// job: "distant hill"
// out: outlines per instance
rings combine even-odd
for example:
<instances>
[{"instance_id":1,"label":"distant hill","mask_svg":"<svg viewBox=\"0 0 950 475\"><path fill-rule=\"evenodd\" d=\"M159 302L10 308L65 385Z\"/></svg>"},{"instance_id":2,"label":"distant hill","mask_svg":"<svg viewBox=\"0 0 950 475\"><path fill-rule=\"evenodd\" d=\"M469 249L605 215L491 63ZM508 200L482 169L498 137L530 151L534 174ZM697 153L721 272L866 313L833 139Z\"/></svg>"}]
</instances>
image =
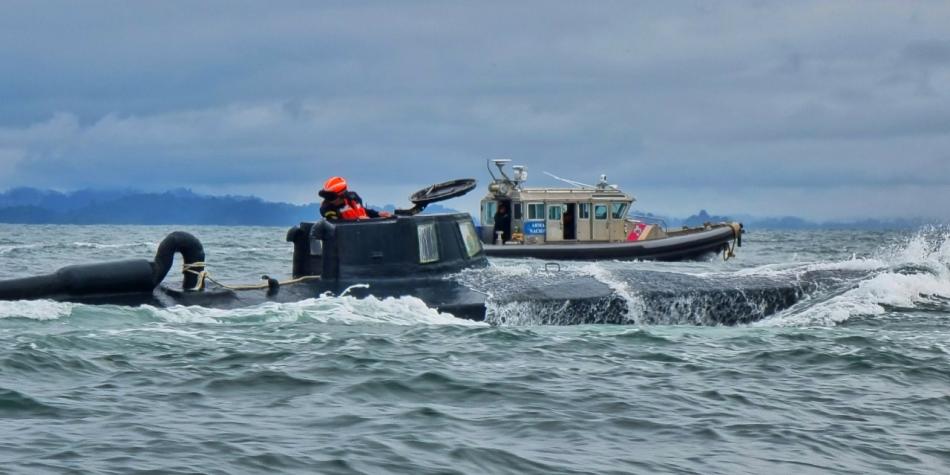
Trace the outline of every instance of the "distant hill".
<instances>
[{"instance_id":1,"label":"distant hill","mask_svg":"<svg viewBox=\"0 0 950 475\"><path fill-rule=\"evenodd\" d=\"M868 219L849 221L830 221L816 222L793 216L773 217L759 217L744 215L710 215L705 209L684 219L653 214L648 212L632 211L631 215L646 221L664 222L669 228L677 228L683 226L700 226L707 222L739 221L748 229L800 230L823 229L856 229L865 230L888 229L911 229L934 223L934 221L920 218L885 219Z\"/></svg>"},{"instance_id":2,"label":"distant hill","mask_svg":"<svg viewBox=\"0 0 950 475\"><path fill-rule=\"evenodd\" d=\"M66 193L30 188L16 188L0 194L0 222L27 224L167 224L250 225L279 226L314 220L319 216L319 205L315 203L303 205L265 201L257 197L241 196L211 196L198 194L186 189L177 189L162 193L151 193L133 190L83 190ZM450 212L455 210L431 204L426 212ZM378 209L394 209L393 205L388 205Z\"/></svg>"},{"instance_id":3,"label":"distant hill","mask_svg":"<svg viewBox=\"0 0 950 475\"><path fill-rule=\"evenodd\" d=\"M267 201L251 196L212 196L195 193L188 189L180 188L161 193L153 193L130 189L112 190L81 190L65 193L26 187L20 187L0 193L0 223L43 224L169 224L286 226L302 221L312 221L318 218L318 203L300 205ZM922 219L914 219L813 222L797 217L757 217L741 215L713 215L702 209L697 214L684 218L670 217L643 211L632 211L631 215L645 220L665 223L666 227L699 226L706 222L740 221L749 229L899 229L916 228L932 222ZM458 212L453 209L434 204L425 209L427 213ZM370 207L392 211L395 206L389 205Z\"/></svg>"}]
</instances>

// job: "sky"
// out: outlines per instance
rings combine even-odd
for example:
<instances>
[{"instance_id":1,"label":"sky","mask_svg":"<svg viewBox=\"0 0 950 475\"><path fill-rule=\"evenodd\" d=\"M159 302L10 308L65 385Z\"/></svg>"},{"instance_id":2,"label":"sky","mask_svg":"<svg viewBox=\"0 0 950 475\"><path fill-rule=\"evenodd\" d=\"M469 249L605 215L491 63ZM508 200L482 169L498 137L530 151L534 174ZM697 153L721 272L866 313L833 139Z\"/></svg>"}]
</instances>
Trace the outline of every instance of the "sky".
<instances>
[{"instance_id":1,"label":"sky","mask_svg":"<svg viewBox=\"0 0 950 475\"><path fill-rule=\"evenodd\" d=\"M431 183L466 177L479 179L479 190L445 205L473 211L489 180L485 161L504 157L529 168L529 186L557 185L542 172L593 183L601 174L638 198L637 209L681 217L705 209L714 214L793 215L815 220L906 217L950 218L950 1L623 1L183 2L46 2L5 0L0 18L0 190L24 185L66 191L87 188L133 188L157 191L182 187L209 194L247 194L296 203L312 202L326 177L342 174L368 203L406 204L410 193Z\"/></svg>"}]
</instances>

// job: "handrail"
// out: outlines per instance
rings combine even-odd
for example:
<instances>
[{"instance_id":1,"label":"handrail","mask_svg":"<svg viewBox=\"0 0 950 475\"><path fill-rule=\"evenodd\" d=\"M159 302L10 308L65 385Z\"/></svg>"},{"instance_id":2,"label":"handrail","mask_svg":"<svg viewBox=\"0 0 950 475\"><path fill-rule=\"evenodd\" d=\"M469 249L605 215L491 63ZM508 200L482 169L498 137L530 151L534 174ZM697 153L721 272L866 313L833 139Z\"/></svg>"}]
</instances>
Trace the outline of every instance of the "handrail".
<instances>
[{"instance_id":1,"label":"handrail","mask_svg":"<svg viewBox=\"0 0 950 475\"><path fill-rule=\"evenodd\" d=\"M627 218L633 218L649 222L652 221L658 224L662 224L662 229L665 233L667 231L668 227L667 223L663 219L655 217L646 216L629 214L628 213ZM654 224L653 222L649 224Z\"/></svg>"}]
</instances>

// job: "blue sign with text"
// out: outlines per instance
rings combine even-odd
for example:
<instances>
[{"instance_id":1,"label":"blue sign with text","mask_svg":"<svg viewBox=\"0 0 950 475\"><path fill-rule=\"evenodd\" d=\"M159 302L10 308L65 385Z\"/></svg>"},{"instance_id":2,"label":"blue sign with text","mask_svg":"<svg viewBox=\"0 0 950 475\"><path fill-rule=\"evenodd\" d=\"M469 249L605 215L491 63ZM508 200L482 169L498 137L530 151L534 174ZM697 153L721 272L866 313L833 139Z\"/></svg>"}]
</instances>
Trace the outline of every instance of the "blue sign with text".
<instances>
[{"instance_id":1,"label":"blue sign with text","mask_svg":"<svg viewBox=\"0 0 950 475\"><path fill-rule=\"evenodd\" d=\"M524 230L525 234L530 235L542 235L546 234L546 224L543 220L541 221L525 221L524 226Z\"/></svg>"}]
</instances>

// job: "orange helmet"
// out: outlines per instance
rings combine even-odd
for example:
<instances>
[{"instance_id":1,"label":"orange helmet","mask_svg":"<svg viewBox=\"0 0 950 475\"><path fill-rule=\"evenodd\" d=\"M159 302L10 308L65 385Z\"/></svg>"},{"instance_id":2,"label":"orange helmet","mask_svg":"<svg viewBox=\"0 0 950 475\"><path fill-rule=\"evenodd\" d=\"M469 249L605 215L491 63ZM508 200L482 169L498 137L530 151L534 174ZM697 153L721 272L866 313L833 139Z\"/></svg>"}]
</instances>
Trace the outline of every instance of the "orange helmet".
<instances>
[{"instance_id":1,"label":"orange helmet","mask_svg":"<svg viewBox=\"0 0 950 475\"><path fill-rule=\"evenodd\" d=\"M334 194L334 195L342 193L347 190L347 183L345 179L341 177L335 176L325 181L323 188L320 194L323 196L325 191L327 195L328 194Z\"/></svg>"}]
</instances>

